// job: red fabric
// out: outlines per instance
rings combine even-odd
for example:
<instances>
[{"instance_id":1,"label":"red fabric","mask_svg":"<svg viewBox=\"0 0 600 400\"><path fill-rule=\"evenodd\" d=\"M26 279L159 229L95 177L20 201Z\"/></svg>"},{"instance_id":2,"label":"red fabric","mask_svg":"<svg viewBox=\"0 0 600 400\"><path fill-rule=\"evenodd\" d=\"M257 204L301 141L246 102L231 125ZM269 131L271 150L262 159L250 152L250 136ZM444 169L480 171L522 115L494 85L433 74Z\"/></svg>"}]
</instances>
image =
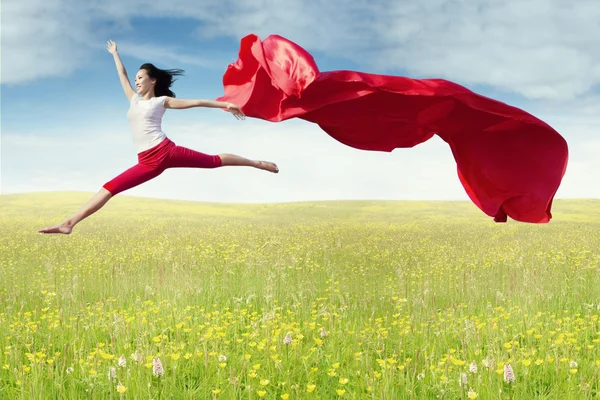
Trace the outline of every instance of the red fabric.
<instances>
[{"instance_id":1,"label":"red fabric","mask_svg":"<svg viewBox=\"0 0 600 400\"><path fill-rule=\"evenodd\" d=\"M477 94L457 84L441 79L414 79L341 70L320 72L311 55L298 45L280 36L272 35L262 41L254 34L242 38L238 61L229 65L223 77L224 95L217 100L238 104L247 116L274 122L298 118L318 124L326 133L345 145L364 150L389 152L397 148L412 147L428 140L436 134L449 145L457 165L458 176L471 200L484 212L498 222L505 222L508 216L517 221L546 224L551 218L552 201L564 175L568 159L568 146L562 136L544 122L522 110Z\"/></svg>"},{"instance_id":2,"label":"red fabric","mask_svg":"<svg viewBox=\"0 0 600 400\"><path fill-rule=\"evenodd\" d=\"M172 168L217 168L222 166L222 159L217 155L209 155L181 146L177 146L174 142L167 138L154 147L138 154L138 163L102 186L114 196L124 191L132 188L157 177L167 169Z\"/></svg>"}]
</instances>

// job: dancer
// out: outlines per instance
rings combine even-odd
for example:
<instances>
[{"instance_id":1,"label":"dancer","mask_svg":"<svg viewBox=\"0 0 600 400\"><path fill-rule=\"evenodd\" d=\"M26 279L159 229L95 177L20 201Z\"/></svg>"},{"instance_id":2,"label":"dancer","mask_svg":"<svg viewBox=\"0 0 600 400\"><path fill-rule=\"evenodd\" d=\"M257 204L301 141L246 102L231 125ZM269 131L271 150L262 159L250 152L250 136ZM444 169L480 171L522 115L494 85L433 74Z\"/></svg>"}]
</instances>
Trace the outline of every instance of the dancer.
<instances>
[{"instance_id":1,"label":"dancer","mask_svg":"<svg viewBox=\"0 0 600 400\"><path fill-rule=\"evenodd\" d=\"M91 199L69 218L59 224L41 229L40 233L70 234L75 225L99 210L113 197L120 193L153 179L169 168L219 168L225 166L248 166L274 173L279 173L277 165L271 162L252 160L232 154L209 155L177 145L168 138L161 128L162 118L167 108L184 109L195 107L208 107L225 109L238 119L244 119L245 115L237 105L231 103L208 100L188 100L176 99L174 94L170 89L175 75L181 75L183 71L178 69L162 70L149 63L142 65L136 75L135 80L136 92L132 88L126 71L120 59L115 42L108 40L106 49L113 55L120 80L126 96L130 102L130 107L127 115L138 155L138 163L132 167L105 184Z\"/></svg>"}]
</instances>

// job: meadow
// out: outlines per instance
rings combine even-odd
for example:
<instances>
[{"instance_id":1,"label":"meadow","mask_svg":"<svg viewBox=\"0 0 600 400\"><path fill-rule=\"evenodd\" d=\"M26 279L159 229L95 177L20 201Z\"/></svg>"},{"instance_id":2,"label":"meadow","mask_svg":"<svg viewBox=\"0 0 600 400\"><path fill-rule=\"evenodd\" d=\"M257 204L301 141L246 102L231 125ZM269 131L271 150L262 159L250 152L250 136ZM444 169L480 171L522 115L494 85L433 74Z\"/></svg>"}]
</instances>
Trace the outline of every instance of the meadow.
<instances>
[{"instance_id":1,"label":"meadow","mask_svg":"<svg viewBox=\"0 0 600 400\"><path fill-rule=\"evenodd\" d=\"M81 223L70 236L38 235L37 229L67 217L91 196L86 193L42 193L0 196L0 399L555 399L588 399L600 397L600 200L556 200L550 224L495 223L469 202L407 202L355 201L276 204L215 204L117 196L102 211Z\"/></svg>"}]
</instances>

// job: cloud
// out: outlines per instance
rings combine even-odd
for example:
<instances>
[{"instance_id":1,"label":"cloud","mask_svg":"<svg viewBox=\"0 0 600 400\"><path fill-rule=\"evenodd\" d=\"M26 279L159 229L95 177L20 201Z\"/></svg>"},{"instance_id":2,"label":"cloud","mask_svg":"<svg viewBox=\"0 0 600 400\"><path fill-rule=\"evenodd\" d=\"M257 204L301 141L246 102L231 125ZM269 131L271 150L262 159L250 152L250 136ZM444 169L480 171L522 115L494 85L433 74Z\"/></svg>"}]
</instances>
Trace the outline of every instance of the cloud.
<instances>
[{"instance_id":1,"label":"cloud","mask_svg":"<svg viewBox=\"0 0 600 400\"><path fill-rule=\"evenodd\" d=\"M255 2L245 8L214 16L201 31L206 33L241 36L249 32L257 32L264 36L272 32L280 33L308 48L351 59L362 67L383 71L403 70L412 75L424 77L442 77L470 85L487 85L535 99L573 99L593 88L600 80L600 52L599 48L600 26L596 23L600 16L600 5L593 1L534 0L525 2L518 0L495 1L487 0L465 1L437 0L422 2L381 1L376 3L359 1L346 8L341 1L283 2L276 6L274 1L264 0Z\"/></svg>"},{"instance_id":2,"label":"cloud","mask_svg":"<svg viewBox=\"0 0 600 400\"><path fill-rule=\"evenodd\" d=\"M471 84L483 84L515 92L534 99L573 99L591 89L600 80L600 70L597 66L600 59L600 52L596 48L600 27L596 22L600 16L600 5L596 2L584 0L576 3L560 0L533 0L525 1L472 1L468 2L436 1L425 6L407 12L402 4L395 2L381 23L389 22L384 38L385 49L380 52L379 60L402 66L411 74L443 76ZM412 25L415 29L405 29L406 24ZM410 21L419 21L418 27Z\"/></svg>"},{"instance_id":3,"label":"cloud","mask_svg":"<svg viewBox=\"0 0 600 400\"><path fill-rule=\"evenodd\" d=\"M598 115L593 116L577 113L573 115L542 115L541 117L546 120L565 137L569 145L569 163L563 181L557 193L557 198L600 198L600 187L597 183L600 179L600 141L597 134L600 128L600 119Z\"/></svg>"},{"instance_id":4,"label":"cloud","mask_svg":"<svg viewBox=\"0 0 600 400\"><path fill-rule=\"evenodd\" d=\"M74 3L71 8L67 6L67 2L60 0L9 0L2 3L2 70L1 80L3 84L19 84L42 78L67 76L81 66L81 62L87 54L87 42L91 39L90 24L91 16L87 10L83 10Z\"/></svg>"},{"instance_id":5,"label":"cloud","mask_svg":"<svg viewBox=\"0 0 600 400\"><path fill-rule=\"evenodd\" d=\"M123 194L150 197L207 201L244 202L276 202L310 200L367 199L432 199L437 198L468 199L457 178L455 169L447 168L454 163L450 150L441 140L435 139L414 149L400 149L391 153L361 151L342 145L311 124L303 121L291 121L275 124L252 120L229 122L195 123L182 117L164 126L170 137L177 144L210 154L229 153L255 159L275 161L282 172L274 174L246 167L230 167L214 170L170 169L157 178ZM5 133L3 137L3 193L64 190L96 192L103 184L137 162L131 141L125 136L107 135L103 130L92 133L84 140L78 132L70 131L49 141L43 138L44 132L32 132L28 135Z\"/></svg>"},{"instance_id":6,"label":"cloud","mask_svg":"<svg viewBox=\"0 0 600 400\"><path fill-rule=\"evenodd\" d=\"M135 17L191 18L198 21L198 34L204 38L222 36L238 39L251 32L264 36L275 33L285 36L311 51L352 60L364 70L391 73L401 72L420 77L442 77L467 85L485 85L534 99L571 100L587 94L600 82L600 24L600 6L595 0L580 0L575 3L564 0L507 0L500 2L489 0L456 1L444 0L401 2L392 0L370 1L317 0L308 2L289 0L223 1L205 0L200 8L193 0L182 0L166 3L141 0L76 2L71 0L10 0L3 3L3 83L21 83L40 77L66 75L81 65L90 53L91 43L104 43L109 29L102 24L110 23L110 29L131 30L130 20ZM165 58L200 65L207 61L187 56L180 52L147 43L130 53L142 58L149 49L159 51Z\"/></svg>"},{"instance_id":7,"label":"cloud","mask_svg":"<svg viewBox=\"0 0 600 400\"><path fill-rule=\"evenodd\" d=\"M184 50L177 51L170 47L163 46L150 43L140 43L129 41L120 41L117 44L119 54L136 58L144 62L155 59L165 64L172 63L193 65L208 68L216 68L223 67L223 64L212 58L203 58L187 54Z\"/></svg>"},{"instance_id":8,"label":"cloud","mask_svg":"<svg viewBox=\"0 0 600 400\"><path fill-rule=\"evenodd\" d=\"M314 125L299 119L273 124L258 120L232 121L229 115L220 115L212 121L199 123L191 114L174 113L165 121L164 130L176 144L209 154L230 153L250 158L277 162L281 172L277 175L245 167L230 167L214 170L172 169L153 180L124 193L124 195L203 201L258 203L316 200L365 199L384 200L469 200L457 176L455 162L447 145L436 137L411 149L397 149L391 153L362 151L340 144ZM117 130L107 125L84 136L75 128L66 127L63 135L47 140L45 132L32 131L28 134L3 132L2 151L2 193L11 193L62 190L95 192L106 182L136 163L137 159L130 136L110 133ZM581 120L566 118L550 120L567 137L579 139L570 142L571 162L556 198L600 198L600 186L596 184L600 178L600 144L597 139L589 139L588 132L600 124L600 118Z\"/></svg>"}]
</instances>

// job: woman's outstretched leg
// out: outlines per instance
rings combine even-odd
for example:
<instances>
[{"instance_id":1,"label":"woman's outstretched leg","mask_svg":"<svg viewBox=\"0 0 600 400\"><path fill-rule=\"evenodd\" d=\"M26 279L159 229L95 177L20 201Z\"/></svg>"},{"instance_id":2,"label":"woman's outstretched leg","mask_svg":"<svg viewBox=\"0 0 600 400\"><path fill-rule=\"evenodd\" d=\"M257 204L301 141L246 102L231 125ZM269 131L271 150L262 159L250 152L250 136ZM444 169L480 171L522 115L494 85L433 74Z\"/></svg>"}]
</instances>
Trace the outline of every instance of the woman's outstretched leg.
<instances>
[{"instance_id":1,"label":"woman's outstretched leg","mask_svg":"<svg viewBox=\"0 0 600 400\"><path fill-rule=\"evenodd\" d=\"M277 165L271 162L264 161L252 160L239 156L231 154L219 154L220 159L221 158L223 166L249 166L260 169L269 171L275 173L279 172Z\"/></svg>"},{"instance_id":2,"label":"woman's outstretched leg","mask_svg":"<svg viewBox=\"0 0 600 400\"><path fill-rule=\"evenodd\" d=\"M112 195L109 191L102 187L97 193L72 216L61 223L56 225L44 228L39 230L40 233L44 233L46 234L51 233L70 234L74 226L81 221L94 213L104 206L110 199Z\"/></svg>"},{"instance_id":3,"label":"woman's outstretched leg","mask_svg":"<svg viewBox=\"0 0 600 400\"><path fill-rule=\"evenodd\" d=\"M276 173L280 172L277 165L271 162L264 161L252 160L233 154L228 154L210 155L203 153L181 146L174 146L169 155L169 160L165 168L216 168L224 166L248 166Z\"/></svg>"},{"instance_id":4,"label":"woman's outstretched leg","mask_svg":"<svg viewBox=\"0 0 600 400\"><path fill-rule=\"evenodd\" d=\"M39 230L40 233L51 233L70 234L74 226L100 209L113 197L122 192L132 188L150 180L156 177L162 173L164 169L159 167L146 165L139 163L132 167L105 184L94 196L73 215L61 223L56 225L44 228Z\"/></svg>"}]
</instances>

